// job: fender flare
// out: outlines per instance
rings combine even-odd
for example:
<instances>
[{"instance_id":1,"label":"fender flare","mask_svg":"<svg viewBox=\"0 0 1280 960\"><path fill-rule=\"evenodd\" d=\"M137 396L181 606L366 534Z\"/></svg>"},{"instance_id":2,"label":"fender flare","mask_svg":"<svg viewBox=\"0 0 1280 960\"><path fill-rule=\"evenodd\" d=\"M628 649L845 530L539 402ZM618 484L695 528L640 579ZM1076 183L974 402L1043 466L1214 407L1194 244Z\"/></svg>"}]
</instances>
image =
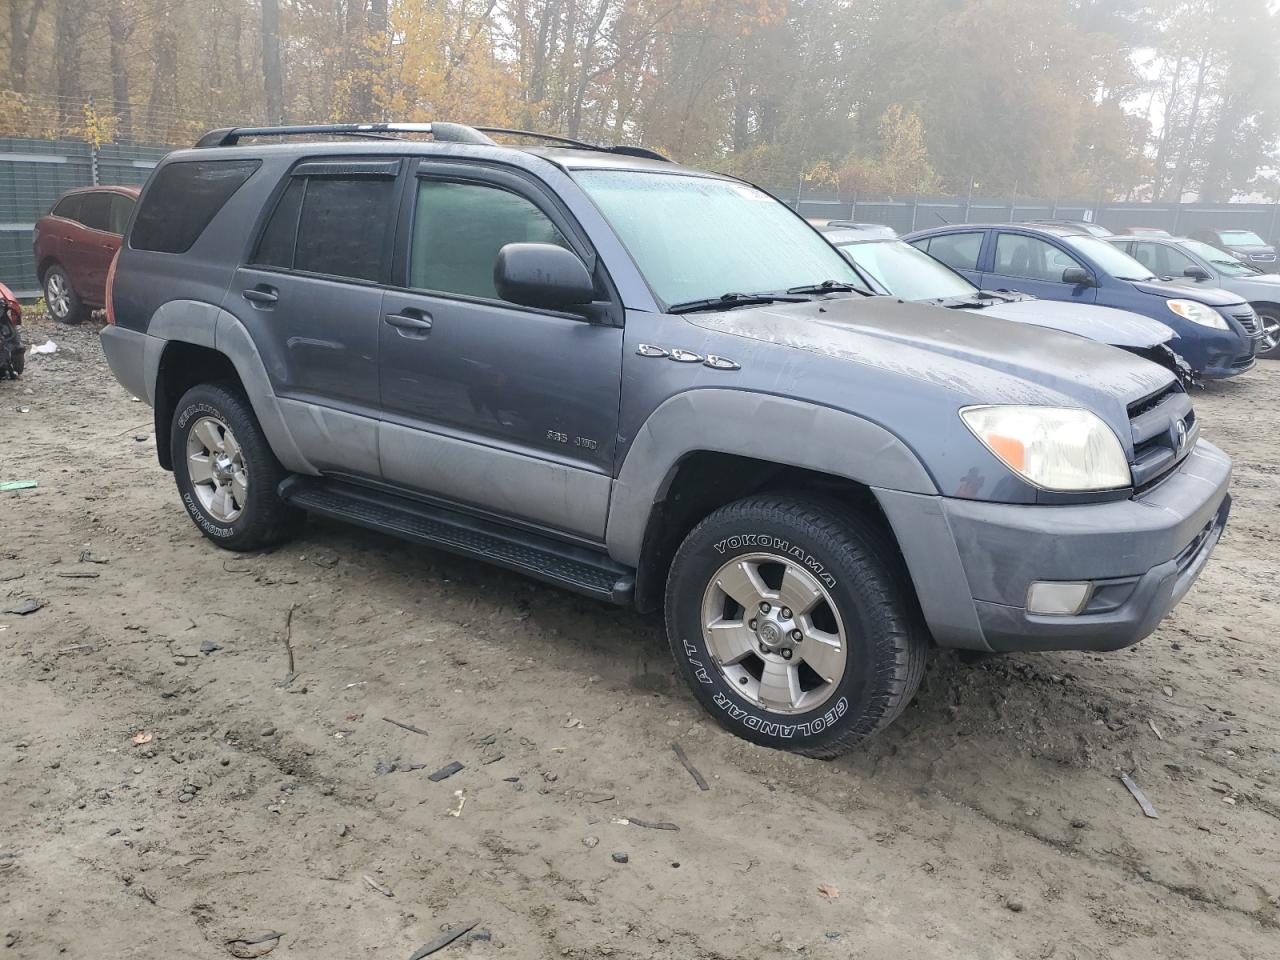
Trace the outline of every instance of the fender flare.
<instances>
[{"instance_id":1,"label":"fender flare","mask_svg":"<svg viewBox=\"0 0 1280 960\"><path fill-rule=\"evenodd\" d=\"M685 391L666 400L651 413L631 444L614 483L606 532L607 550L617 562L638 566L653 505L662 500L682 458L699 451L730 454L839 476L868 486L925 494L937 494L935 482L911 449L899 437L872 421L832 408L773 395L718 388Z\"/></svg>"},{"instance_id":2,"label":"fender flare","mask_svg":"<svg viewBox=\"0 0 1280 960\"><path fill-rule=\"evenodd\" d=\"M153 315L146 331L150 340L145 358L145 378L154 406L160 365L165 347L169 342L182 342L214 350L229 359L237 373L256 417L276 457L288 471L318 476L319 471L303 456L289 430L262 359L247 330L235 316L213 304L189 300L175 300L164 303Z\"/></svg>"}]
</instances>

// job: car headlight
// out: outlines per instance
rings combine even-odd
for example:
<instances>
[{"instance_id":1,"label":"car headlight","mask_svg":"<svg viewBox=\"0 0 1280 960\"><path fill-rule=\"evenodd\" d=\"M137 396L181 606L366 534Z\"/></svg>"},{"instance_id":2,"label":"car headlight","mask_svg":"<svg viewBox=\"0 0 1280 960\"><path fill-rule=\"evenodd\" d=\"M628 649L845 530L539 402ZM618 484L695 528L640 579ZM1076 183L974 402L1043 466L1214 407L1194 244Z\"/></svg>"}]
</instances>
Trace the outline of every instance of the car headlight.
<instances>
[{"instance_id":1,"label":"car headlight","mask_svg":"<svg viewBox=\"0 0 1280 960\"><path fill-rule=\"evenodd\" d=\"M1190 321L1203 326L1224 330L1229 330L1228 325L1224 317L1214 309L1206 305L1195 301L1184 299L1171 299L1166 301L1167 307L1176 314Z\"/></svg>"},{"instance_id":2,"label":"car headlight","mask_svg":"<svg viewBox=\"0 0 1280 960\"><path fill-rule=\"evenodd\" d=\"M1064 492L1098 491L1131 486L1131 474L1123 446L1113 430L1097 415L1085 409L1022 405L968 406L960 410L961 418L970 431L1002 462L1025 480L1044 490Z\"/></svg>"}]
</instances>

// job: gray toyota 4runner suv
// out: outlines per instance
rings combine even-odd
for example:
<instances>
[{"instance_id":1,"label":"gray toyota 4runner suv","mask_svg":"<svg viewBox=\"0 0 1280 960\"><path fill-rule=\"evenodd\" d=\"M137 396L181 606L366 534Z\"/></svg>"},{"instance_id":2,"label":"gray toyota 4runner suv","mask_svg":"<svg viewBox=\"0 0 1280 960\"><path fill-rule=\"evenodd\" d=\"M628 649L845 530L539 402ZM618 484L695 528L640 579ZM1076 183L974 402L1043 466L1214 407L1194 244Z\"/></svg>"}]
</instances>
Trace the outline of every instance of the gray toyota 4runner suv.
<instances>
[{"instance_id":1,"label":"gray toyota 4runner suv","mask_svg":"<svg viewBox=\"0 0 1280 960\"><path fill-rule=\"evenodd\" d=\"M1193 584L1227 522L1230 461L1200 436L1190 399L1168 370L1102 344L1026 325L861 294L847 261L792 210L744 182L679 166L638 147L501 146L478 128L439 124L219 130L162 161L146 185L115 268L102 347L119 382L154 407L160 464L173 471L185 510L214 544L242 552L285 537L308 511L489 561L591 597L664 612L673 655L697 698L730 731L759 743L828 758L890 723L914 696L930 644L977 651L1116 650L1147 636Z\"/></svg>"}]
</instances>

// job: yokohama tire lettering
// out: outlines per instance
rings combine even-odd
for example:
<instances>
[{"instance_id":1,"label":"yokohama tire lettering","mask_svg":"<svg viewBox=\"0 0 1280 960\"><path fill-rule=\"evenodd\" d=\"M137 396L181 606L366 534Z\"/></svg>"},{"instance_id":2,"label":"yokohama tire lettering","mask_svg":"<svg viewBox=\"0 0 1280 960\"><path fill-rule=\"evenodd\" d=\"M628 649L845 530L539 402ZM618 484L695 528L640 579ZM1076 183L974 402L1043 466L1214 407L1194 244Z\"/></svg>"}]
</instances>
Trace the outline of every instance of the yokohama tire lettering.
<instances>
[{"instance_id":1,"label":"yokohama tire lettering","mask_svg":"<svg viewBox=\"0 0 1280 960\"><path fill-rule=\"evenodd\" d=\"M768 534L740 534L723 539L714 545L714 549L722 555L729 551L735 551L746 547L772 550L798 560L825 584L829 588L836 587L836 580L830 573L826 572L823 564L798 546L793 545L787 539Z\"/></svg>"}]
</instances>

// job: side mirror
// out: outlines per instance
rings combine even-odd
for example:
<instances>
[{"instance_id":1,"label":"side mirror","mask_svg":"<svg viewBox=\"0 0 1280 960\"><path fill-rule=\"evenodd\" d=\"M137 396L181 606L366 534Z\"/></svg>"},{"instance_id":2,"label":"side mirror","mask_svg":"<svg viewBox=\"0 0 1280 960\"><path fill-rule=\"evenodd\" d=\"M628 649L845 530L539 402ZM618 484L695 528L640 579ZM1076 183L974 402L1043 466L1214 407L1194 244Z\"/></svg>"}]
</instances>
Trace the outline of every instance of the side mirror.
<instances>
[{"instance_id":1,"label":"side mirror","mask_svg":"<svg viewBox=\"0 0 1280 960\"><path fill-rule=\"evenodd\" d=\"M1198 281L1205 281L1210 279L1209 273L1201 267L1196 265L1192 265L1184 268L1183 275L1186 277Z\"/></svg>"},{"instance_id":2,"label":"side mirror","mask_svg":"<svg viewBox=\"0 0 1280 960\"><path fill-rule=\"evenodd\" d=\"M1074 287L1092 287L1097 285L1093 282L1093 278L1084 267L1067 267L1062 273L1062 282L1071 284Z\"/></svg>"},{"instance_id":3,"label":"side mirror","mask_svg":"<svg viewBox=\"0 0 1280 960\"><path fill-rule=\"evenodd\" d=\"M494 267L494 282L497 293L502 299L519 305L548 309L567 309L590 304L594 297L594 284L585 264L575 253L555 244L543 243L510 243L501 248Z\"/></svg>"}]
</instances>

